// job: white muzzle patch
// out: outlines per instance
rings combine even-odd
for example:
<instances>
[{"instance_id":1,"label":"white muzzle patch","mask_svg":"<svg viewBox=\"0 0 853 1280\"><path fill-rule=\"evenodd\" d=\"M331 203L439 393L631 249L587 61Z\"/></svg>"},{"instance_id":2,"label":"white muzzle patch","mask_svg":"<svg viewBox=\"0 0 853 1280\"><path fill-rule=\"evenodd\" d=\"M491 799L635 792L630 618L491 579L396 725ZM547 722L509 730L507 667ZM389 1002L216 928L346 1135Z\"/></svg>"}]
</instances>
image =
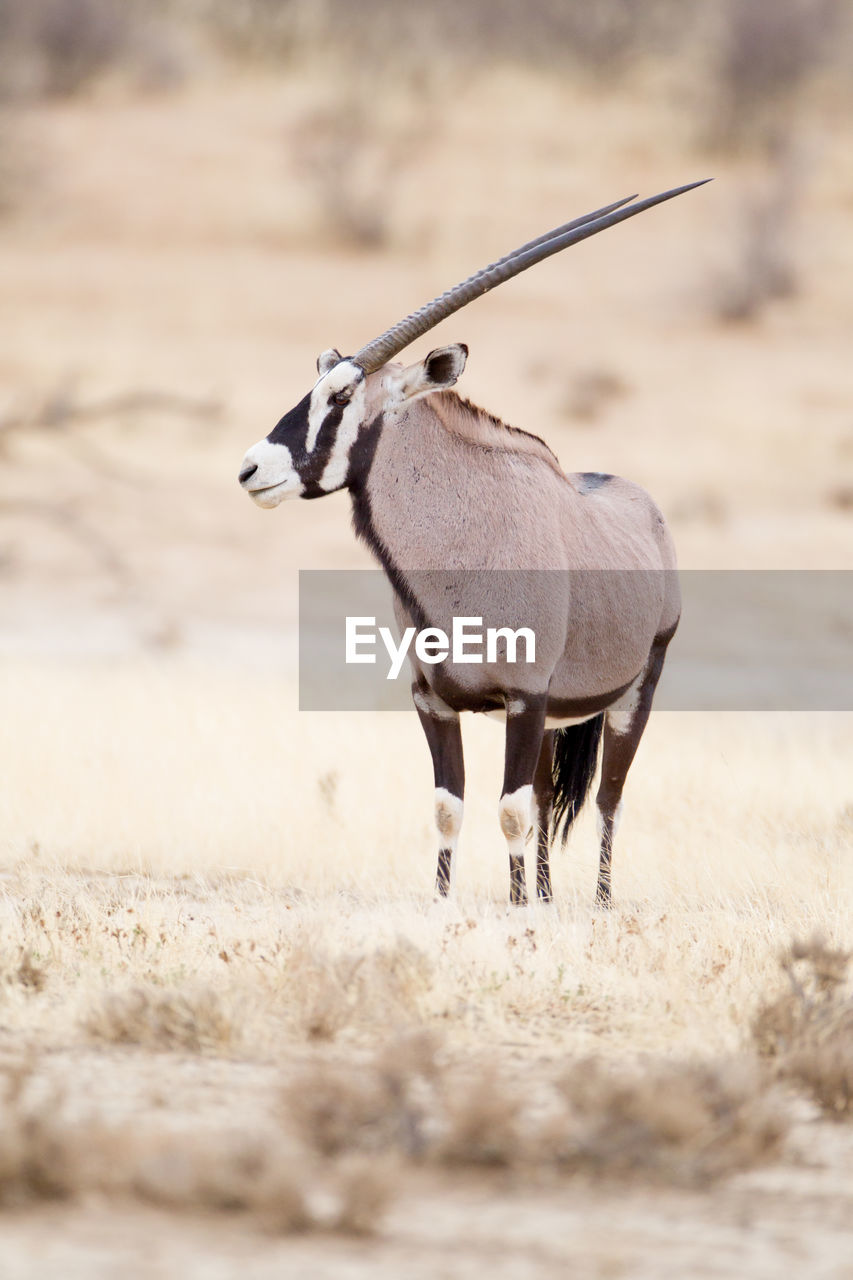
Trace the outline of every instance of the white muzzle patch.
<instances>
[{"instance_id":1,"label":"white muzzle patch","mask_svg":"<svg viewBox=\"0 0 853 1280\"><path fill-rule=\"evenodd\" d=\"M257 469L243 487L256 504L267 509L275 507L288 498L299 498L304 491L304 485L294 466L291 451L285 445L272 443L265 438L253 446L245 456L241 471L256 465Z\"/></svg>"}]
</instances>

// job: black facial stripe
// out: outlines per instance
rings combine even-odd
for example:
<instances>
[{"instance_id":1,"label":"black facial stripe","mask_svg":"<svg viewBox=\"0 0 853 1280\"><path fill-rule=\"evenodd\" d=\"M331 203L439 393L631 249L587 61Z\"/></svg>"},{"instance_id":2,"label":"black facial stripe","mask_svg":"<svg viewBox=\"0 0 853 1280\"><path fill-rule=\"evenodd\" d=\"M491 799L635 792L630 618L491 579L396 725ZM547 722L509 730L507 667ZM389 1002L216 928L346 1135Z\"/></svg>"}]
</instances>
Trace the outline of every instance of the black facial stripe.
<instances>
[{"instance_id":1,"label":"black facial stripe","mask_svg":"<svg viewBox=\"0 0 853 1280\"><path fill-rule=\"evenodd\" d=\"M284 445L289 449L295 461L299 457L304 455L308 430L310 402L311 398L310 393L281 419L267 438L269 443Z\"/></svg>"},{"instance_id":2,"label":"black facial stripe","mask_svg":"<svg viewBox=\"0 0 853 1280\"><path fill-rule=\"evenodd\" d=\"M344 411L346 406L332 406L326 413L310 455L303 451L296 465L308 495L308 490L317 487L333 450Z\"/></svg>"},{"instance_id":3,"label":"black facial stripe","mask_svg":"<svg viewBox=\"0 0 853 1280\"><path fill-rule=\"evenodd\" d=\"M309 499L324 496L333 490L323 488L319 483L336 439L337 429L346 406L333 408L326 417L313 452L306 468L301 468L300 472L305 488L302 496ZM367 427L361 427L350 449L346 476L340 487L356 488L362 484L369 471L382 428L381 414ZM335 428L330 439L325 435L333 423ZM315 458L319 461L316 466L312 465Z\"/></svg>"},{"instance_id":4,"label":"black facial stripe","mask_svg":"<svg viewBox=\"0 0 853 1280\"><path fill-rule=\"evenodd\" d=\"M294 468L303 484L306 497L320 496L327 491L320 488L319 483L332 451L342 417L346 407L332 404L326 412L312 450L308 453L307 444L310 422L311 394L309 394L298 405L282 418L267 438L270 443L286 446L290 452Z\"/></svg>"},{"instance_id":5,"label":"black facial stripe","mask_svg":"<svg viewBox=\"0 0 853 1280\"><path fill-rule=\"evenodd\" d=\"M329 399L320 428L310 452L307 447L310 424L310 413L313 392L306 397L282 418L267 438L268 443L286 446L290 453L293 467L303 485L303 498L318 498L332 491L322 487L320 483L333 452L344 413L348 406L334 403L334 393ZM369 427L358 432L350 451L350 465L341 487L349 486L353 472L360 476L367 474L381 427L381 414Z\"/></svg>"}]
</instances>

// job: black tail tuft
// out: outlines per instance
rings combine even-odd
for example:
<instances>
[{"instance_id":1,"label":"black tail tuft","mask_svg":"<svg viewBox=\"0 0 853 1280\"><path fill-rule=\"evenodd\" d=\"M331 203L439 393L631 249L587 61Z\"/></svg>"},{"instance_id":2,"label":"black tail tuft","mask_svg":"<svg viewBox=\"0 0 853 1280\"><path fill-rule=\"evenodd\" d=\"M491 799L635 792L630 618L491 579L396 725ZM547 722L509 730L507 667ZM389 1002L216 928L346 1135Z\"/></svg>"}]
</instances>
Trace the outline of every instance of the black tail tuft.
<instances>
[{"instance_id":1,"label":"black tail tuft","mask_svg":"<svg viewBox=\"0 0 853 1280\"><path fill-rule=\"evenodd\" d=\"M550 834L553 841L559 834L560 842L565 845L571 825L585 802L595 775L604 719L603 713L577 725L557 730L555 744L553 765L554 797Z\"/></svg>"}]
</instances>

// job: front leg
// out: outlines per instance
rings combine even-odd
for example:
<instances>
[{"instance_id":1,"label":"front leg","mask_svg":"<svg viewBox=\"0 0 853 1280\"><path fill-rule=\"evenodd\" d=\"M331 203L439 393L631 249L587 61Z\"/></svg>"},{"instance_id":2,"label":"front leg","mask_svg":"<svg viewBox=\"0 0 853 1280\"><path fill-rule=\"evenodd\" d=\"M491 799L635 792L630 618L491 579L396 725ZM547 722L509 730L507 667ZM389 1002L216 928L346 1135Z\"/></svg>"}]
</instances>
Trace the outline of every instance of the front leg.
<instances>
[{"instance_id":1,"label":"front leg","mask_svg":"<svg viewBox=\"0 0 853 1280\"><path fill-rule=\"evenodd\" d=\"M447 897L455 881L455 866L454 857L462 822L464 789L464 760L459 716L426 686L415 685L412 692L414 701L432 756L435 784L435 818L438 835L438 859L436 879L436 896Z\"/></svg>"},{"instance_id":2,"label":"front leg","mask_svg":"<svg viewBox=\"0 0 853 1280\"><path fill-rule=\"evenodd\" d=\"M533 783L542 746L546 705L546 695L523 695L508 698L504 780L499 810L501 828L507 841L510 872L510 900L513 905L525 905L527 901L524 859L525 846L532 822Z\"/></svg>"}]
</instances>

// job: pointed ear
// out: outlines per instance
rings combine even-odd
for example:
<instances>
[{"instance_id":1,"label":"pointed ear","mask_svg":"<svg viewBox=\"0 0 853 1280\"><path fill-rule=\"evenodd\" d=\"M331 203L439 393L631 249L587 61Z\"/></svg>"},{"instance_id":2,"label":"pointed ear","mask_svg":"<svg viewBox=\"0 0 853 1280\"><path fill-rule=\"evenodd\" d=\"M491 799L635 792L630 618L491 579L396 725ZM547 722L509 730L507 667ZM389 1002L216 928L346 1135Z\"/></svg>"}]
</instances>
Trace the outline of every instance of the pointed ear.
<instances>
[{"instance_id":1,"label":"pointed ear","mask_svg":"<svg viewBox=\"0 0 853 1280\"><path fill-rule=\"evenodd\" d=\"M431 351L424 360L408 367L398 375L398 388L401 399L407 399L452 387L464 370L469 350L465 344L454 344Z\"/></svg>"},{"instance_id":2,"label":"pointed ear","mask_svg":"<svg viewBox=\"0 0 853 1280\"><path fill-rule=\"evenodd\" d=\"M317 372L323 377L327 372L343 359L341 355L336 349L332 348L325 351L320 354L317 359Z\"/></svg>"},{"instance_id":3,"label":"pointed ear","mask_svg":"<svg viewBox=\"0 0 853 1280\"><path fill-rule=\"evenodd\" d=\"M453 386L464 370L468 354L468 347L464 344L454 344L436 349L430 352L423 363L425 376L437 388L445 388Z\"/></svg>"}]
</instances>

